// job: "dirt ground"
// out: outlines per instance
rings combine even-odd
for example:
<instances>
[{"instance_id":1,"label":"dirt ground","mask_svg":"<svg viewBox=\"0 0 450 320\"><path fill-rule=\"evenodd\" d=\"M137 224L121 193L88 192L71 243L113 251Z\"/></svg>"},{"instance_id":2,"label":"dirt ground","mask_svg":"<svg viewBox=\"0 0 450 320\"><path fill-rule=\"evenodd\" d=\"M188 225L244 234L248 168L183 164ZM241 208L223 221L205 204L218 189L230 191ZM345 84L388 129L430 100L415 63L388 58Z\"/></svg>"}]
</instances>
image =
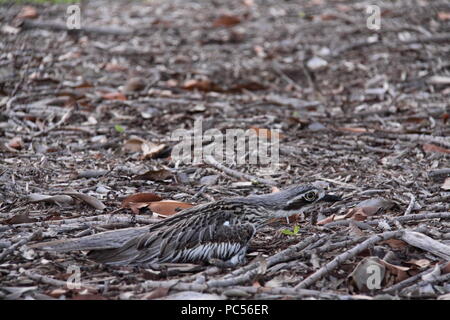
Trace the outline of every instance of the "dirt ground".
<instances>
[{"instance_id":1,"label":"dirt ground","mask_svg":"<svg viewBox=\"0 0 450 320\"><path fill-rule=\"evenodd\" d=\"M67 4L0 4L0 299L450 299L450 120L450 4L447 0L351 1L302 0L292 1L266 0L199 1L183 0L115 1L91 0L80 3L81 31L66 30ZM149 225L174 212L167 202L159 210L146 200L140 208L122 204L127 196L145 192L182 203L198 204L238 195L269 193L295 183L319 183L345 200L321 206L289 220L275 219L252 240L246 265L225 271L211 266L180 265L166 266L158 270L104 266L87 259L85 251L40 250L32 245L48 241L79 238L111 230ZM270 173L258 165L225 163L225 169L212 163L180 164L169 156L176 143L170 136L177 129L193 130L195 120L202 120L203 129L254 129L259 136L277 135L280 140L279 170ZM380 28L374 30L368 5L376 5L380 10ZM69 287L76 275L82 287Z\"/></svg>"}]
</instances>

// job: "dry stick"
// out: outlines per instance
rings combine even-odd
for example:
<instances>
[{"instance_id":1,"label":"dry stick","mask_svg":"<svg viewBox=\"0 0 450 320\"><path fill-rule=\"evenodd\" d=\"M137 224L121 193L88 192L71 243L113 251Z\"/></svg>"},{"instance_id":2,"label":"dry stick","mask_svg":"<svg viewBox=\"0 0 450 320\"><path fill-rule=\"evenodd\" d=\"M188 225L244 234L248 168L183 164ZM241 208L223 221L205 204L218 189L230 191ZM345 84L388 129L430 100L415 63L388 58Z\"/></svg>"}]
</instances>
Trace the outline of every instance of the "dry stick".
<instances>
[{"instance_id":1,"label":"dry stick","mask_svg":"<svg viewBox=\"0 0 450 320\"><path fill-rule=\"evenodd\" d=\"M435 267L434 266L420 273L406 279L387 288L383 289L383 292L388 293L393 293L398 292L402 289L412 284L417 280L422 278L425 275L430 273L434 271ZM441 270L445 264L441 264L440 266Z\"/></svg>"},{"instance_id":2,"label":"dry stick","mask_svg":"<svg viewBox=\"0 0 450 320\"><path fill-rule=\"evenodd\" d=\"M14 251L17 248L27 243L35 238L40 235L41 231L42 230L37 230L27 237L24 238L16 243L15 243L8 248L3 251L0 255L0 262L4 260L6 257L8 255Z\"/></svg>"},{"instance_id":3,"label":"dry stick","mask_svg":"<svg viewBox=\"0 0 450 320\"><path fill-rule=\"evenodd\" d=\"M440 168L442 169L431 170L428 174L429 177L431 178L435 178L443 176L450 176L450 168Z\"/></svg>"},{"instance_id":4,"label":"dry stick","mask_svg":"<svg viewBox=\"0 0 450 320\"><path fill-rule=\"evenodd\" d=\"M291 255L302 250L311 244L317 241L321 238L318 234L311 236L300 242L278 253L267 259L267 266L269 267L283 261L282 257L290 256ZM252 270L259 268L262 262L255 262L248 265L242 267L231 272L227 278L230 278L242 275Z\"/></svg>"},{"instance_id":5,"label":"dry stick","mask_svg":"<svg viewBox=\"0 0 450 320\"><path fill-rule=\"evenodd\" d=\"M401 237L405 231L390 231L384 233L375 235L361 243L349 250L339 255L331 261L298 284L295 288L305 288L313 284L327 274L347 260L355 256L359 253L365 250L376 243L383 240L387 240L392 238Z\"/></svg>"},{"instance_id":6,"label":"dry stick","mask_svg":"<svg viewBox=\"0 0 450 320\"><path fill-rule=\"evenodd\" d=\"M408 206L404 213L405 216L409 215L412 211L414 207L416 201L416 197L412 194L410 194L410 201Z\"/></svg>"},{"instance_id":7,"label":"dry stick","mask_svg":"<svg viewBox=\"0 0 450 320\"><path fill-rule=\"evenodd\" d=\"M425 285L435 283L446 282L450 281L450 272L446 274L442 275L429 280L424 280L417 283L411 286L404 288L400 293L400 295L405 296L411 296L416 290Z\"/></svg>"},{"instance_id":8,"label":"dry stick","mask_svg":"<svg viewBox=\"0 0 450 320\"><path fill-rule=\"evenodd\" d=\"M21 273L25 275L29 278L38 282L51 285L54 286L63 288L67 288L67 286L68 282L66 281L57 280L50 277L35 273L28 270L21 270ZM98 291L99 287L80 283L80 288L85 289L87 289L93 291Z\"/></svg>"},{"instance_id":9,"label":"dry stick","mask_svg":"<svg viewBox=\"0 0 450 320\"><path fill-rule=\"evenodd\" d=\"M266 288L262 289L246 286L239 286L215 288L210 288L207 284L187 283L176 280L158 281L147 280L142 285L143 289L166 288L181 291L191 291L202 292L209 291L229 295L233 295L233 292L241 292L250 294L261 293L281 294L285 295L306 296L311 296L332 299L340 298L338 294L322 292L317 290L287 288ZM351 296L346 296L343 298L351 298ZM127 290L132 289L127 287Z\"/></svg>"},{"instance_id":10,"label":"dry stick","mask_svg":"<svg viewBox=\"0 0 450 320\"><path fill-rule=\"evenodd\" d=\"M433 219L449 219L450 217L450 212L428 212L424 213L418 214L413 214L405 216L401 216L393 218L386 219L388 223L389 222L393 222L395 221L402 222L407 222L420 220ZM370 221L367 221L366 224L371 225L378 225L382 219L383 220L384 220L384 218ZM325 225L324 226L324 227L329 226L333 226L334 221ZM344 221L348 221L346 220L341 220Z\"/></svg>"},{"instance_id":11,"label":"dry stick","mask_svg":"<svg viewBox=\"0 0 450 320\"><path fill-rule=\"evenodd\" d=\"M275 181L257 177L234 170L227 167L220 163L214 158L212 156L208 156L204 159L205 163L206 163L227 174L228 175L236 178L248 180L252 182L255 182L271 186L276 186L277 184Z\"/></svg>"},{"instance_id":12,"label":"dry stick","mask_svg":"<svg viewBox=\"0 0 450 320\"><path fill-rule=\"evenodd\" d=\"M32 135L33 138L38 137L42 135L44 135L53 130L57 129L63 125L71 116L73 112L74 109L72 108L65 113L57 123L50 127L45 130L39 132Z\"/></svg>"},{"instance_id":13,"label":"dry stick","mask_svg":"<svg viewBox=\"0 0 450 320\"><path fill-rule=\"evenodd\" d=\"M83 27L79 29L69 29L66 24L62 24L53 22L48 22L36 21L24 20L22 26L25 29L34 29L38 28L41 29L45 29L53 31L64 31L79 32L100 34L109 35L131 35L136 31L122 28L112 27Z\"/></svg>"},{"instance_id":14,"label":"dry stick","mask_svg":"<svg viewBox=\"0 0 450 320\"><path fill-rule=\"evenodd\" d=\"M446 245L423 234L419 232L407 230L405 229L400 238L406 242L410 245L421 249L429 252L447 261L450 261L450 246Z\"/></svg>"}]
</instances>

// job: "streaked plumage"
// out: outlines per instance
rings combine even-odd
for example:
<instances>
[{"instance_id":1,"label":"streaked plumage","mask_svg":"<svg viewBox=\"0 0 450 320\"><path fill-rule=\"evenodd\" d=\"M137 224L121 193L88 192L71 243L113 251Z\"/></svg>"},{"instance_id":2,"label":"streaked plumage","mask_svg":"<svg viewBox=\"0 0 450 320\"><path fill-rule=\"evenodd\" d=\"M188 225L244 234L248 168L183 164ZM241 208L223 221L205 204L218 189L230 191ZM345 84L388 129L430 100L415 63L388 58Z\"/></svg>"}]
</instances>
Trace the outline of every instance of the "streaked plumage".
<instances>
[{"instance_id":1,"label":"streaked plumage","mask_svg":"<svg viewBox=\"0 0 450 320\"><path fill-rule=\"evenodd\" d=\"M119 248L93 251L89 254L90 258L96 261L113 265L126 265L149 266L161 263L189 263L208 262L215 260L219 260L231 265L236 265L245 261L245 256L249 242L257 230L270 219L276 217L288 216L295 213L319 200L335 200L326 195L322 189L311 186L295 186L288 189L272 194L220 200L184 210L178 214L150 226L147 234L131 239Z\"/></svg>"}]
</instances>

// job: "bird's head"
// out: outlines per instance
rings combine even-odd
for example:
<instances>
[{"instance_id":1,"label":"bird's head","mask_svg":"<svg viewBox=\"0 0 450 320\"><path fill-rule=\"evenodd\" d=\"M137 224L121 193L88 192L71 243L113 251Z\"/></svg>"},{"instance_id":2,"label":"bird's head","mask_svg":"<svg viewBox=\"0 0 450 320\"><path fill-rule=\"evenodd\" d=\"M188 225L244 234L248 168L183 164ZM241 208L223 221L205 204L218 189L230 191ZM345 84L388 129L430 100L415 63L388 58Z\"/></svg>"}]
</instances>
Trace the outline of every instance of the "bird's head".
<instances>
[{"instance_id":1,"label":"bird's head","mask_svg":"<svg viewBox=\"0 0 450 320\"><path fill-rule=\"evenodd\" d=\"M275 217L284 217L303 212L307 209L318 203L323 201L330 202L334 202L342 200L339 196L327 194L321 187L310 185L295 185L275 193L247 197L250 201L263 206L270 210Z\"/></svg>"}]
</instances>

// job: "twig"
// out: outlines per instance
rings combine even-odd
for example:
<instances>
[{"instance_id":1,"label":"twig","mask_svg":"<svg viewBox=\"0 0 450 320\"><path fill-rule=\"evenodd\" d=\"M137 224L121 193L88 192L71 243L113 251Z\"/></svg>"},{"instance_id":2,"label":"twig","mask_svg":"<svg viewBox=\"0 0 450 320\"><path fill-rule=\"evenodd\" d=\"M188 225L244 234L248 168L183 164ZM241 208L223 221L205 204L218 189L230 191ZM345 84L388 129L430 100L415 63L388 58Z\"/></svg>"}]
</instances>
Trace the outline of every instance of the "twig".
<instances>
[{"instance_id":1,"label":"twig","mask_svg":"<svg viewBox=\"0 0 450 320\"><path fill-rule=\"evenodd\" d=\"M53 130L57 129L63 125L71 116L73 113L74 108L70 108L61 118L57 123L50 127L46 129L36 133L32 136L33 138L38 137L42 135L44 135Z\"/></svg>"},{"instance_id":2,"label":"twig","mask_svg":"<svg viewBox=\"0 0 450 320\"><path fill-rule=\"evenodd\" d=\"M406 216L410 214L414 208L415 202L416 202L416 198L412 193L408 195L410 195L410 201L408 206L404 213L404 216Z\"/></svg>"},{"instance_id":3,"label":"twig","mask_svg":"<svg viewBox=\"0 0 450 320\"><path fill-rule=\"evenodd\" d=\"M249 294L266 293L280 295L290 295L298 297L303 297L310 296L327 299L352 299L352 297L347 295L341 296L334 293L323 292L316 290L303 289L285 288L257 288L249 286L218 287L210 287L206 284L189 283L181 282L177 280L157 281L147 280L142 285L143 288L147 290L157 288L166 288L174 290L183 291L209 292L223 294L227 296L235 296L240 294L238 293ZM135 286L125 288L128 290L133 289L136 287Z\"/></svg>"},{"instance_id":4,"label":"twig","mask_svg":"<svg viewBox=\"0 0 450 320\"><path fill-rule=\"evenodd\" d=\"M388 293L393 293L398 292L402 289L412 284L417 280L422 278L425 275L430 273L434 271L435 267L434 266L424 271L406 279L387 288L383 289L383 292ZM446 264L443 264L439 267L441 268Z\"/></svg>"},{"instance_id":5,"label":"twig","mask_svg":"<svg viewBox=\"0 0 450 320\"><path fill-rule=\"evenodd\" d=\"M225 173L230 176L241 179L248 180L252 182L255 182L271 186L276 186L277 184L275 181L257 177L231 169L218 162L216 159L211 156L209 156L204 159L205 163L206 163Z\"/></svg>"},{"instance_id":6,"label":"twig","mask_svg":"<svg viewBox=\"0 0 450 320\"><path fill-rule=\"evenodd\" d=\"M428 175L429 177L434 179L439 178L442 176L450 176L450 168L442 168L440 169L432 170L428 172Z\"/></svg>"},{"instance_id":7,"label":"twig","mask_svg":"<svg viewBox=\"0 0 450 320\"><path fill-rule=\"evenodd\" d=\"M450 281L450 273L448 273L443 275L436 277L432 279L426 280L421 281L411 286L404 288L400 293L400 295L405 296L413 296L414 292L415 291L419 289L421 287L429 284L445 282L443 283Z\"/></svg>"},{"instance_id":8,"label":"twig","mask_svg":"<svg viewBox=\"0 0 450 320\"><path fill-rule=\"evenodd\" d=\"M8 255L14 251L17 248L27 243L37 237L41 234L41 230L37 230L27 237L24 238L16 243L12 244L9 248L5 249L0 255L0 262L4 260L6 257Z\"/></svg>"},{"instance_id":9,"label":"twig","mask_svg":"<svg viewBox=\"0 0 450 320\"><path fill-rule=\"evenodd\" d=\"M349 250L339 255L331 261L298 284L295 288L305 288L313 284L324 276L347 260L354 257L359 253L365 250L380 241L389 239L394 238L401 237L404 231L390 231L384 233L378 234L373 236Z\"/></svg>"},{"instance_id":10,"label":"twig","mask_svg":"<svg viewBox=\"0 0 450 320\"><path fill-rule=\"evenodd\" d=\"M29 278L38 282L51 285L54 286L63 288L67 288L68 281L63 281L51 278L50 277L35 273L28 270L21 270L21 273L25 275ZM91 291L98 291L99 287L80 283L80 289L87 289Z\"/></svg>"},{"instance_id":11,"label":"twig","mask_svg":"<svg viewBox=\"0 0 450 320\"><path fill-rule=\"evenodd\" d=\"M25 29L34 29L38 28L41 29L45 29L53 31L66 31L87 33L91 33L107 35L131 35L136 31L128 29L113 27L83 27L79 29L68 29L67 25L54 22L48 22L36 21L24 20L22 26Z\"/></svg>"},{"instance_id":12,"label":"twig","mask_svg":"<svg viewBox=\"0 0 450 320\"><path fill-rule=\"evenodd\" d=\"M401 240L407 242L408 244L429 252L437 256L446 260L446 261L450 261L450 246L446 245L423 234L419 232L407 230L405 230L401 236Z\"/></svg>"}]
</instances>

